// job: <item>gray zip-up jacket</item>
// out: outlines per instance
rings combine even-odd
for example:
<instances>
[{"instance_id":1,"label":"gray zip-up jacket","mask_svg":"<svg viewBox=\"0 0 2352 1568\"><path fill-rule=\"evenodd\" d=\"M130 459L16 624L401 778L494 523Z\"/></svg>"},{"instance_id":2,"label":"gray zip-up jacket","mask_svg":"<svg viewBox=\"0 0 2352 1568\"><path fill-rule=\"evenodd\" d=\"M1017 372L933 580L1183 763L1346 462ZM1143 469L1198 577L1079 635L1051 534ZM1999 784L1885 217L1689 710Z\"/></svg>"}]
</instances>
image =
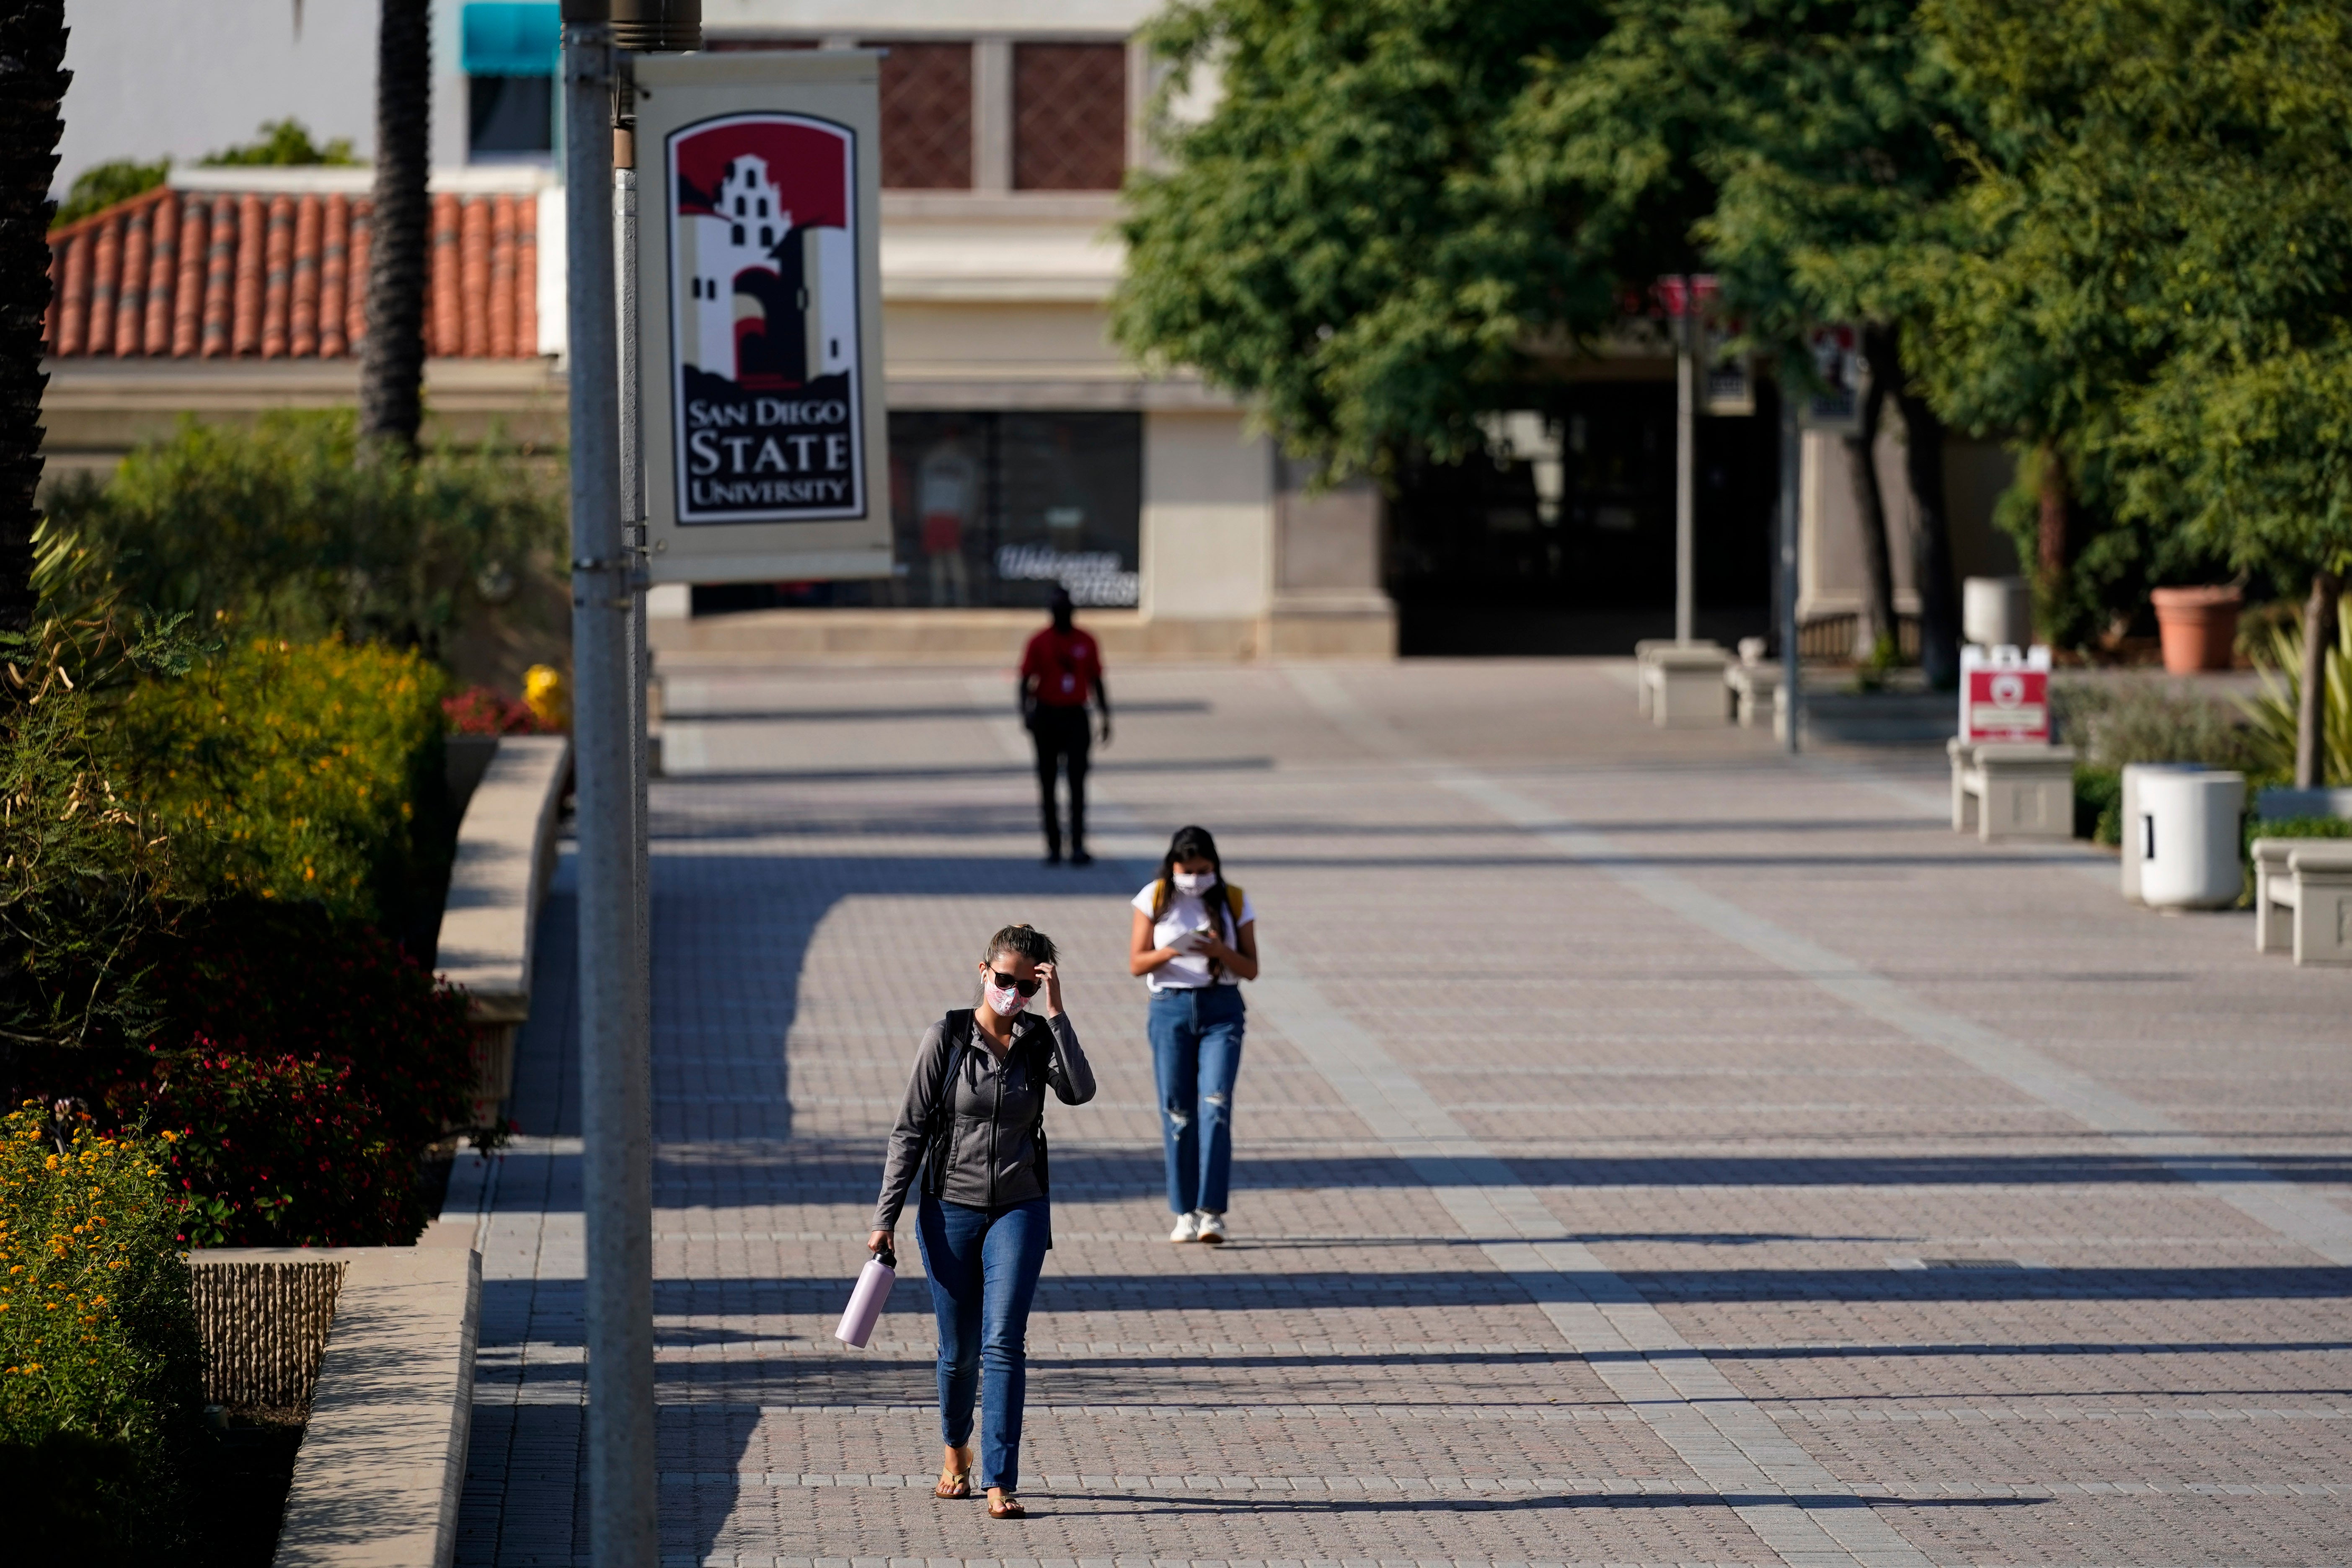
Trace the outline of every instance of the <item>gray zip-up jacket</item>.
<instances>
[{"instance_id":1,"label":"gray zip-up jacket","mask_svg":"<svg viewBox=\"0 0 2352 1568\"><path fill-rule=\"evenodd\" d=\"M1013 1046L1001 1068L973 1031L968 1013L956 1013L930 1026L919 1047L901 1111L891 1133L873 1229L893 1231L922 1162L936 1108L944 1096L952 1110L940 1170L927 1174L925 1185L947 1202L983 1208L999 1208L1045 1195L1034 1134L1041 1123L1046 1088L1066 1105L1084 1104L1097 1093L1095 1078L1067 1016L1024 1015L1016 1022ZM1045 1072L1034 1071L1042 1045Z\"/></svg>"}]
</instances>

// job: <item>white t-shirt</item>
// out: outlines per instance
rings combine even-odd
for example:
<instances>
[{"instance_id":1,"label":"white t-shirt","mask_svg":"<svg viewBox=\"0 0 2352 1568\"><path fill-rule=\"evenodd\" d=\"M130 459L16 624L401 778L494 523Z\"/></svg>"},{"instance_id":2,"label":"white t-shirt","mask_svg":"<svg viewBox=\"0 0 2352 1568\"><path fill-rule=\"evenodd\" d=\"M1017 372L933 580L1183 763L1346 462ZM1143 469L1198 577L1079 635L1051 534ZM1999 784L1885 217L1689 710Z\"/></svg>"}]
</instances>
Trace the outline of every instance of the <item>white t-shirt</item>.
<instances>
[{"instance_id":1,"label":"white t-shirt","mask_svg":"<svg viewBox=\"0 0 2352 1568\"><path fill-rule=\"evenodd\" d=\"M1201 896L1184 894L1171 888L1166 909L1153 927L1154 948L1169 947L1179 934L1210 928L1211 922L1205 903ZM1146 977L1151 991L1202 988L1212 983L1207 955L1180 953ZM1147 883L1132 901L1132 908L1150 915L1159 882ZM1244 891L1239 920L1232 927L1250 924L1255 920L1254 903ZM1226 927L1230 910L1221 891L1218 927ZM1222 929L1218 935L1229 945L1237 945L1237 929ZM1216 984L1239 984L1237 978L1228 972L1218 976Z\"/></svg>"}]
</instances>

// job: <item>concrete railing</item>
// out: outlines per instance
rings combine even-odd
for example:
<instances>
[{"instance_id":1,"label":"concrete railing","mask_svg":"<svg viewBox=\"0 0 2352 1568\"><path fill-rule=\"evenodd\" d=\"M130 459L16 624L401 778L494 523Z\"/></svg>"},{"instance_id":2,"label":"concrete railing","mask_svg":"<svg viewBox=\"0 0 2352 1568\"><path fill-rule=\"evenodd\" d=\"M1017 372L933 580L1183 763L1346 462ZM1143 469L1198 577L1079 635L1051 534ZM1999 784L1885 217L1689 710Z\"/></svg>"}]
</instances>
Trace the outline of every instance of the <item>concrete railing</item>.
<instances>
[{"instance_id":1,"label":"concrete railing","mask_svg":"<svg viewBox=\"0 0 2352 1568\"><path fill-rule=\"evenodd\" d=\"M477 1037L476 1123L488 1124L511 1091L514 1034L529 1015L537 918L555 862L559 808L570 761L569 739L562 736L503 736L466 805L440 929L436 971L467 993Z\"/></svg>"},{"instance_id":2,"label":"concrete railing","mask_svg":"<svg viewBox=\"0 0 2352 1568\"><path fill-rule=\"evenodd\" d=\"M469 1436L480 1290L479 1258L470 1245L372 1248L242 1248L199 1251L190 1257L208 1399L242 1407L250 1395L283 1410L279 1396L299 1393L309 1408L273 1562L278 1568L445 1568L453 1561Z\"/></svg>"}]
</instances>

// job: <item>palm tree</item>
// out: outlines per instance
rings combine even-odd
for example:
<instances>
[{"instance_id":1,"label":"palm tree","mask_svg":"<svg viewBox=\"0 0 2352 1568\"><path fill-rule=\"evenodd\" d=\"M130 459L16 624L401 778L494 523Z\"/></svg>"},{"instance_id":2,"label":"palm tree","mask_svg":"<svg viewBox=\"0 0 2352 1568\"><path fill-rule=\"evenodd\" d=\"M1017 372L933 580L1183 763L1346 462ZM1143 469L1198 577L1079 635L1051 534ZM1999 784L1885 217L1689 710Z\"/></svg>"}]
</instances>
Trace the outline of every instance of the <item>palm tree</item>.
<instances>
[{"instance_id":1,"label":"palm tree","mask_svg":"<svg viewBox=\"0 0 2352 1568\"><path fill-rule=\"evenodd\" d=\"M376 146L366 332L362 356L361 434L368 446L414 454L421 424L425 294L429 227L430 0L381 0L378 58Z\"/></svg>"},{"instance_id":2,"label":"palm tree","mask_svg":"<svg viewBox=\"0 0 2352 1568\"><path fill-rule=\"evenodd\" d=\"M70 75L61 68L67 37L62 0L0 0L0 631L26 631L34 613L31 535L37 518L36 495L42 470L41 399L47 378L41 368L46 315L51 294L47 230L56 207L48 194L56 173L61 103Z\"/></svg>"}]
</instances>

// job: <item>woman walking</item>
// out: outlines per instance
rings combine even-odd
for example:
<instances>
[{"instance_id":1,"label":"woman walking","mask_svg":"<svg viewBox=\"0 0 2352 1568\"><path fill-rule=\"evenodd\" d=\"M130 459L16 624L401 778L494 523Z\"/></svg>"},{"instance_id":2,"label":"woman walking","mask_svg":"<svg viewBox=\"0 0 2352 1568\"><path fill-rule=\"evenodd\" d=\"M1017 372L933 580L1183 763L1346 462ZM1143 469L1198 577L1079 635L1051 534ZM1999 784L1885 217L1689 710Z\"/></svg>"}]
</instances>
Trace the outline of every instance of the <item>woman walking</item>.
<instances>
[{"instance_id":1,"label":"woman walking","mask_svg":"<svg viewBox=\"0 0 2352 1568\"><path fill-rule=\"evenodd\" d=\"M982 953L977 1005L950 1012L923 1036L889 1146L868 1251L887 1248L919 1169L919 1241L931 1289L939 1332L938 1381L944 1460L936 1497L971 1497L974 1393L981 1404L980 1469L992 1519L1024 1518L1015 1494L1025 1384L1025 1325L1045 1252L1051 1244L1044 1111L1046 1089L1067 1105L1085 1104L1097 1091L1089 1064L1061 1004L1053 942L1026 924L997 931ZM1041 987L1045 994L1043 1019L1024 1012Z\"/></svg>"},{"instance_id":2,"label":"woman walking","mask_svg":"<svg viewBox=\"0 0 2352 1568\"><path fill-rule=\"evenodd\" d=\"M1148 979L1150 993L1148 1019L1161 1109L1170 1208L1178 1216L1169 1239L1177 1243L1225 1241L1231 1156L1232 1099L1242 1052L1246 1015L1238 983L1258 977L1254 907L1241 888L1225 881L1214 839L1206 828L1188 825L1174 835L1157 878L1132 900L1130 973Z\"/></svg>"}]
</instances>

